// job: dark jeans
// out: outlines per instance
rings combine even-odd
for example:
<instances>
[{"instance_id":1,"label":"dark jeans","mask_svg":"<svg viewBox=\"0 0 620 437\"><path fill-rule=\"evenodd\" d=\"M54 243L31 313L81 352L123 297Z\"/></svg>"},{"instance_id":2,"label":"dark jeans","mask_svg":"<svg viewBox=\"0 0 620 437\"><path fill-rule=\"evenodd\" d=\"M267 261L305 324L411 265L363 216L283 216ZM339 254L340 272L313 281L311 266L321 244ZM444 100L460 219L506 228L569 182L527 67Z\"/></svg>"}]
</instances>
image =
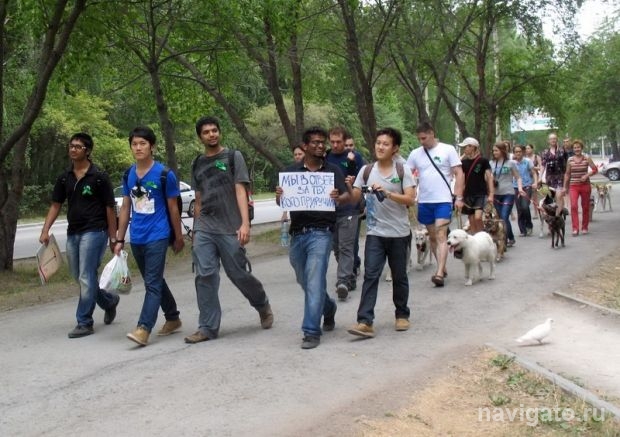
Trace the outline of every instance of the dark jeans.
<instances>
[{"instance_id":1,"label":"dark jeans","mask_svg":"<svg viewBox=\"0 0 620 437\"><path fill-rule=\"evenodd\" d=\"M506 237L507 241L514 241L514 236L511 223L510 217L515 198L515 194L509 194L507 195L495 195L494 199L495 201L495 206L501 219L503 219L505 224L506 232Z\"/></svg>"},{"instance_id":2,"label":"dark jeans","mask_svg":"<svg viewBox=\"0 0 620 437\"><path fill-rule=\"evenodd\" d=\"M145 296L138 324L143 326L150 332L156 323L159 307L163 310L166 320L175 320L179 319L179 313L176 302L164 278L165 263L168 246L168 238L144 244L139 244L131 243L131 248L132 252L144 281L145 289Z\"/></svg>"},{"instance_id":3,"label":"dark jeans","mask_svg":"<svg viewBox=\"0 0 620 437\"><path fill-rule=\"evenodd\" d=\"M519 229L521 234L526 234L528 229L532 229L533 225L530 210L530 202L532 194L532 186L522 188L526 192L526 196L519 196L517 188L515 190L516 202L516 206L518 217L518 223Z\"/></svg>"},{"instance_id":4,"label":"dark jeans","mask_svg":"<svg viewBox=\"0 0 620 437\"><path fill-rule=\"evenodd\" d=\"M407 250L411 243L411 236L395 238L380 237L372 235L366 236L364 267L364 280L357 318L358 322L372 325L374 320L374 308L376 304L379 280L387 258L392 274L393 300L395 307L395 317L409 319L410 311L407 305L409 293L409 285L407 273Z\"/></svg>"}]
</instances>

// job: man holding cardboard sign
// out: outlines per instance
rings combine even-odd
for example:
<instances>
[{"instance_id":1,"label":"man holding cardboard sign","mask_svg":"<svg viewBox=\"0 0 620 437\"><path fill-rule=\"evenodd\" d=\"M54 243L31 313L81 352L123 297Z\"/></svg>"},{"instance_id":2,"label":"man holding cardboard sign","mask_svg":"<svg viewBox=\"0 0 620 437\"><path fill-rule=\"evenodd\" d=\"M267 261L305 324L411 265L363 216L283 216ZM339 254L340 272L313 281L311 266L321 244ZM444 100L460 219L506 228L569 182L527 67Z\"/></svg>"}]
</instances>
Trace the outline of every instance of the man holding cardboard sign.
<instances>
[{"instance_id":1,"label":"man holding cardboard sign","mask_svg":"<svg viewBox=\"0 0 620 437\"><path fill-rule=\"evenodd\" d=\"M276 190L276 203L290 212L291 223L290 228L291 239L289 257L296 274L296 279L303 289L305 295L304 316L302 326L304 336L301 347L306 350L319 346L321 333L321 317L323 317L323 330L332 331L335 325L336 302L327 294L327 281L326 277L332 242L332 236L336 223L335 203L349 203L350 195L344 182L344 175L337 166L326 161L325 156L327 133L323 128L314 127L306 130L303 135L304 160L287 168L284 173L280 173L280 183Z\"/></svg>"}]
</instances>

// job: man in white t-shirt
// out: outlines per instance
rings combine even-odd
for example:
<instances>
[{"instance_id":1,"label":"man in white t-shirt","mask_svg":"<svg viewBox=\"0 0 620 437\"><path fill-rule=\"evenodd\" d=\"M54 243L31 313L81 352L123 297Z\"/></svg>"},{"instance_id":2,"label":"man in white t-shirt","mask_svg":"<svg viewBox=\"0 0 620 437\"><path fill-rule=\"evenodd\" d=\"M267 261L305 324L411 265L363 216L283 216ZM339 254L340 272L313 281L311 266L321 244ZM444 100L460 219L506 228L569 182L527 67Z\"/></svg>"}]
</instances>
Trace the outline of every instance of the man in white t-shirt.
<instances>
[{"instance_id":1,"label":"man in white t-shirt","mask_svg":"<svg viewBox=\"0 0 620 437\"><path fill-rule=\"evenodd\" d=\"M447 231L452 215L452 192L449 181L454 180L455 207L460 210L464 204L463 200L464 178L460 159L454 147L450 145L439 142L435 135L434 127L429 122L422 122L416 130L418 139L422 147L413 150L409 156L407 163L413 172L418 171L419 175L418 198L418 221L428 229L431 245L431 249L438 263L437 273L430 280L438 287L443 287L446 274L446 264L448 252L447 241Z\"/></svg>"}]
</instances>

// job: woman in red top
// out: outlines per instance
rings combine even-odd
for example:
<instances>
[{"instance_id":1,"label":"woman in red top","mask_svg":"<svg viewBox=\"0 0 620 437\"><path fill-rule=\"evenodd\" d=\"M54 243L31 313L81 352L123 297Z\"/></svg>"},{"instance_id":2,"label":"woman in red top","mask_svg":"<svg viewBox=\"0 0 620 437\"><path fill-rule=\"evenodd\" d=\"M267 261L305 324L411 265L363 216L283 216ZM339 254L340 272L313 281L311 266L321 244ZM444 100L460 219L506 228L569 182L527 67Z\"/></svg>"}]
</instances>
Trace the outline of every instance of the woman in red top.
<instances>
[{"instance_id":1,"label":"woman in red top","mask_svg":"<svg viewBox=\"0 0 620 437\"><path fill-rule=\"evenodd\" d=\"M598 169L591 158L583 154L583 142L580 140L573 140L573 147L574 155L569 158L567 162L567 167L564 178L564 187L569 187L570 203L572 227L572 236L579 236L578 198L581 197L582 220L581 233L588 234L591 187L589 176L597 173ZM593 172L588 172L590 168Z\"/></svg>"}]
</instances>

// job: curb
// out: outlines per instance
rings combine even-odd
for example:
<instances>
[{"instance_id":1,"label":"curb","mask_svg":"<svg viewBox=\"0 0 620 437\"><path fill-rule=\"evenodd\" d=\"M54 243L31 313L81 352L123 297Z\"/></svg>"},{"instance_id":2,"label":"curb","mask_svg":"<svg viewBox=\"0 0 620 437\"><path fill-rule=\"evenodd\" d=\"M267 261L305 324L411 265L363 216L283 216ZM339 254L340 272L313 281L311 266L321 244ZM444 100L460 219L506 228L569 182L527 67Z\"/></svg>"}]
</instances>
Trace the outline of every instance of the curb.
<instances>
[{"instance_id":1,"label":"curb","mask_svg":"<svg viewBox=\"0 0 620 437\"><path fill-rule=\"evenodd\" d=\"M601 399L592 392L581 387L561 376L535 363L529 361L508 350L490 343L484 344L500 353L510 357L514 357L516 362L523 367L530 371L535 372L567 392L599 409L612 414L615 421L620 422L620 408L606 401Z\"/></svg>"},{"instance_id":2,"label":"curb","mask_svg":"<svg viewBox=\"0 0 620 437\"><path fill-rule=\"evenodd\" d=\"M554 291L552 294L570 301L584 305L586 305L598 310L610 313L616 316L620 317L620 311L613 309L594 303L557 291Z\"/></svg>"}]
</instances>

